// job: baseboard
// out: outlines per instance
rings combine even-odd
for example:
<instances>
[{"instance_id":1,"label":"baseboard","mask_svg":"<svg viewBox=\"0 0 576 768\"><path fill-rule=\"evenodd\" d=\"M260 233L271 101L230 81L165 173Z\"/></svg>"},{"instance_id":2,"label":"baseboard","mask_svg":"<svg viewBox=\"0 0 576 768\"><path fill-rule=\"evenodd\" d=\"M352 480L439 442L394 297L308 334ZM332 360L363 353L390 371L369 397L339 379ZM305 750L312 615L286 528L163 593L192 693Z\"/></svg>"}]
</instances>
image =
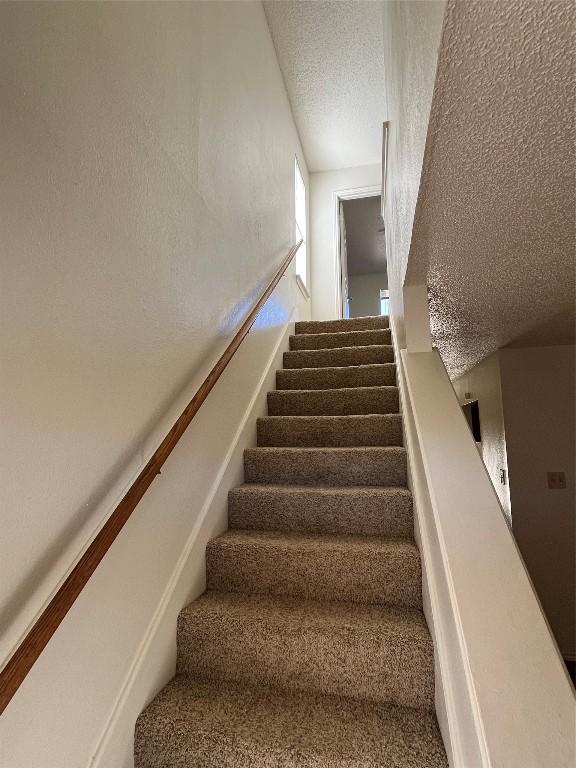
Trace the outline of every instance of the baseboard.
<instances>
[{"instance_id":1,"label":"baseboard","mask_svg":"<svg viewBox=\"0 0 576 768\"><path fill-rule=\"evenodd\" d=\"M228 491L243 481L243 451L252 445L257 417L266 413L266 394L274 385L276 370L281 367L281 355L288 347L288 336L293 330L293 312L279 336L222 462L195 524L188 538L136 653L115 701L112 710L88 764L92 768L133 768L133 737L135 720L144 707L174 674L176 655L176 620L181 609L201 594L205 587L205 547L208 540L227 527L227 501Z\"/></svg>"}]
</instances>

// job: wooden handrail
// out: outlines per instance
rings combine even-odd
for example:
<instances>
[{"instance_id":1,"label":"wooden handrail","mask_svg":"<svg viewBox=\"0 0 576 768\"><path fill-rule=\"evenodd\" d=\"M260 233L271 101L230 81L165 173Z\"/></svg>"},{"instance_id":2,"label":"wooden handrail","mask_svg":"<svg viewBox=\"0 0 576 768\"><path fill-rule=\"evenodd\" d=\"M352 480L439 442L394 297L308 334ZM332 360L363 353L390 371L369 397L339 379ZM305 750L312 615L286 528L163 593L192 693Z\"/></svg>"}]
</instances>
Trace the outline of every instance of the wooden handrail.
<instances>
[{"instance_id":1,"label":"wooden handrail","mask_svg":"<svg viewBox=\"0 0 576 768\"><path fill-rule=\"evenodd\" d=\"M254 323L258 314L289 266L302 242L301 239L287 254L268 286L228 346L141 472L88 547L85 552L19 645L0 673L0 714L4 711L21 684L118 535L176 445L225 369Z\"/></svg>"}]
</instances>

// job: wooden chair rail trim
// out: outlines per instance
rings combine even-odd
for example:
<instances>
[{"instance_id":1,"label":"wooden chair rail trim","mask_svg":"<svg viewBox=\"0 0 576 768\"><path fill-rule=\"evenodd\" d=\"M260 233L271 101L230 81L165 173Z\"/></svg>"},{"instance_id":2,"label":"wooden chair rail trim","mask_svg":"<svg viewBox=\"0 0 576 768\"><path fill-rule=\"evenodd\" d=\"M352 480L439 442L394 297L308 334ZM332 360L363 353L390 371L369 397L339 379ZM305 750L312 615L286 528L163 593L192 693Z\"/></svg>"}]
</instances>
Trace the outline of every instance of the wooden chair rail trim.
<instances>
[{"instance_id":1,"label":"wooden chair rail trim","mask_svg":"<svg viewBox=\"0 0 576 768\"><path fill-rule=\"evenodd\" d=\"M167 459L250 330L259 312L288 268L301 244L301 239L287 254L268 286L224 352L136 479L34 624L20 643L0 673L0 714L4 711L21 684L111 546Z\"/></svg>"}]
</instances>

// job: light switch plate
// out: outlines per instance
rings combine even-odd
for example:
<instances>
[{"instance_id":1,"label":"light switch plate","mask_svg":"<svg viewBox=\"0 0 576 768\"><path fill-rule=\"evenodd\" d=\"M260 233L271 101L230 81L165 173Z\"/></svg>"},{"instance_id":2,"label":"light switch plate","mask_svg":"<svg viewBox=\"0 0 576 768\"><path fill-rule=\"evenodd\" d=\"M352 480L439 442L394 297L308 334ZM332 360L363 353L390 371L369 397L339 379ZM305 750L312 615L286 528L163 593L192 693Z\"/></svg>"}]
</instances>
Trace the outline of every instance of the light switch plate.
<instances>
[{"instance_id":1,"label":"light switch plate","mask_svg":"<svg viewBox=\"0 0 576 768\"><path fill-rule=\"evenodd\" d=\"M566 481L565 472L547 472L548 489L566 489Z\"/></svg>"}]
</instances>

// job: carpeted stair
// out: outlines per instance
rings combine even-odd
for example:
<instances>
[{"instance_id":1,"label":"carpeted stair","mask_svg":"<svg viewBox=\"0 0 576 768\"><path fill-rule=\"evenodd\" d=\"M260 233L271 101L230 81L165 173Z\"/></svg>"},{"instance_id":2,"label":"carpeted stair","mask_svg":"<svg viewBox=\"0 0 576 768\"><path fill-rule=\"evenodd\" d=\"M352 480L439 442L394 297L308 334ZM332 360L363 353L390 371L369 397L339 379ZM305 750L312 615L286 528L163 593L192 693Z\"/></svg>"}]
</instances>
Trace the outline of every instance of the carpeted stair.
<instances>
[{"instance_id":1,"label":"carpeted stair","mask_svg":"<svg viewBox=\"0 0 576 768\"><path fill-rule=\"evenodd\" d=\"M135 733L135 767L145 768L446 768L447 760L434 713L434 651L423 613L420 555L413 539L412 497L407 487L407 464L387 317L297 323L275 390L268 395L268 416L257 421L257 447L245 451L245 483L229 493L229 531L207 544L207 592L180 613L177 635L177 674L140 715Z\"/></svg>"}]
</instances>

